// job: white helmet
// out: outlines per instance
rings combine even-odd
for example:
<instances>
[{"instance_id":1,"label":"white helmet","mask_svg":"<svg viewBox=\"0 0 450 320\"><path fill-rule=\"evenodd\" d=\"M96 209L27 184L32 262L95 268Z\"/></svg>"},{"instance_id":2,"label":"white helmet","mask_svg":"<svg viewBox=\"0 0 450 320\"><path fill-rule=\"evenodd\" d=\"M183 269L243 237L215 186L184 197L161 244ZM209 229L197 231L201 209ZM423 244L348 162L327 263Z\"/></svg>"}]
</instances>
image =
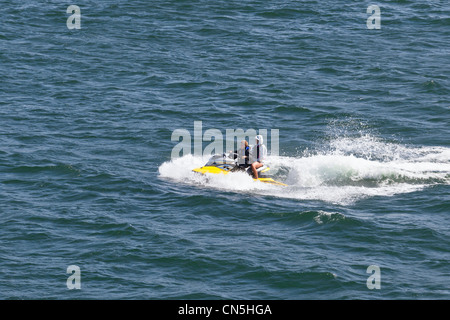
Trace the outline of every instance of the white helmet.
<instances>
[{"instance_id":1,"label":"white helmet","mask_svg":"<svg viewBox=\"0 0 450 320\"><path fill-rule=\"evenodd\" d=\"M263 136L261 135L257 135L255 138L259 143L261 146L263 143Z\"/></svg>"}]
</instances>

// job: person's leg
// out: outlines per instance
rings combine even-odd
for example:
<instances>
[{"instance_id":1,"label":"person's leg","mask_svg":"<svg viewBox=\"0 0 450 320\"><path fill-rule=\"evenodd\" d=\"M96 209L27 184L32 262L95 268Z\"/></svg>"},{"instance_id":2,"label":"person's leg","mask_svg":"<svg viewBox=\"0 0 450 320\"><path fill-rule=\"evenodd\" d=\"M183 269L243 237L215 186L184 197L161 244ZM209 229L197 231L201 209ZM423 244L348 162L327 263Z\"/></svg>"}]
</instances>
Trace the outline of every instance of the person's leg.
<instances>
[{"instance_id":1,"label":"person's leg","mask_svg":"<svg viewBox=\"0 0 450 320\"><path fill-rule=\"evenodd\" d=\"M262 165L263 167L263 164L258 162L254 162L254 164L253 162L251 166L253 173L253 175L255 179L258 179L258 174L257 169L261 167Z\"/></svg>"}]
</instances>

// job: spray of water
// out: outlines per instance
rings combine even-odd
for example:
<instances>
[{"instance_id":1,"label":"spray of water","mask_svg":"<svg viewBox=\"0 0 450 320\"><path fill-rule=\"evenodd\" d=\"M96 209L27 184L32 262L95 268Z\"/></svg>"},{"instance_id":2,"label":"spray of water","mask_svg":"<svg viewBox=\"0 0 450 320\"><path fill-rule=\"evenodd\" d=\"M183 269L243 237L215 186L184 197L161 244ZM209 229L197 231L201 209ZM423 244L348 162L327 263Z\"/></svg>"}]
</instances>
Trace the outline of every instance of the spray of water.
<instances>
[{"instance_id":1,"label":"spray of water","mask_svg":"<svg viewBox=\"0 0 450 320\"><path fill-rule=\"evenodd\" d=\"M318 151L306 153L298 157L284 156L269 156L267 162L270 167L275 180L281 181L289 185L288 187L275 186L254 181L251 177L243 173L233 173L226 175L211 175L203 176L193 172L192 169L203 166L207 158L190 155L163 163L159 168L159 174L161 178L167 178L179 183L185 183L234 192L246 192L263 195L302 200L318 200L340 204L349 204L364 198L376 196L390 196L417 191L435 184L450 184L450 148L429 146L409 146L393 143L385 142L370 135L361 135L357 137L338 137L330 141L327 146Z\"/></svg>"}]
</instances>

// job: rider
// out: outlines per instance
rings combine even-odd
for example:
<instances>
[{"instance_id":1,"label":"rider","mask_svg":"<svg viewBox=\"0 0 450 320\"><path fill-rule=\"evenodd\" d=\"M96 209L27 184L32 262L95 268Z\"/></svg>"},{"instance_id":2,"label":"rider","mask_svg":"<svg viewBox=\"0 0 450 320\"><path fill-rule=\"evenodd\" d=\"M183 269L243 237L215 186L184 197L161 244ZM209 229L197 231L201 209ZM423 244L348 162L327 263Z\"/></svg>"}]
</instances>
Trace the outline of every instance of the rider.
<instances>
[{"instance_id":1,"label":"rider","mask_svg":"<svg viewBox=\"0 0 450 320\"><path fill-rule=\"evenodd\" d=\"M240 149L233 152L234 154L234 159L238 158L238 166L240 167L247 168L249 165L250 167L249 160L249 154L250 148L247 141L246 140L242 140L241 142Z\"/></svg>"},{"instance_id":2,"label":"rider","mask_svg":"<svg viewBox=\"0 0 450 320\"><path fill-rule=\"evenodd\" d=\"M263 162L265 158L267 155L267 149L265 145L263 143L263 139L262 135L258 135L255 137L256 143L257 144L253 146L251 150L252 161L251 166L252 171L255 179L258 179L258 174L257 169L263 166Z\"/></svg>"}]
</instances>

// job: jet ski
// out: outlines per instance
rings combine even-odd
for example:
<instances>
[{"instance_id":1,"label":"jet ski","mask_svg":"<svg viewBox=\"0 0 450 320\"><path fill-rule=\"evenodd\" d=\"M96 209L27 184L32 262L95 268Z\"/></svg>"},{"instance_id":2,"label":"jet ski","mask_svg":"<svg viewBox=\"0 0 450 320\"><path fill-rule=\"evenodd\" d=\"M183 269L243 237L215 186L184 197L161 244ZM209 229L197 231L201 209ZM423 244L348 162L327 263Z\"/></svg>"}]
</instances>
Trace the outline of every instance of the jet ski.
<instances>
[{"instance_id":1,"label":"jet ski","mask_svg":"<svg viewBox=\"0 0 450 320\"><path fill-rule=\"evenodd\" d=\"M192 169L192 171L202 174L227 174L231 172L240 172L238 171L246 172L253 177L251 167L244 168L244 167L238 165L238 160L230 157L230 155L235 155L232 153L228 155L224 153L225 154L217 154L212 156L205 165L199 168ZM257 169L258 175L258 179L253 179L265 183L282 186L287 186L286 184L276 181L271 177L269 176L268 172L270 169L268 166L264 165Z\"/></svg>"}]
</instances>

